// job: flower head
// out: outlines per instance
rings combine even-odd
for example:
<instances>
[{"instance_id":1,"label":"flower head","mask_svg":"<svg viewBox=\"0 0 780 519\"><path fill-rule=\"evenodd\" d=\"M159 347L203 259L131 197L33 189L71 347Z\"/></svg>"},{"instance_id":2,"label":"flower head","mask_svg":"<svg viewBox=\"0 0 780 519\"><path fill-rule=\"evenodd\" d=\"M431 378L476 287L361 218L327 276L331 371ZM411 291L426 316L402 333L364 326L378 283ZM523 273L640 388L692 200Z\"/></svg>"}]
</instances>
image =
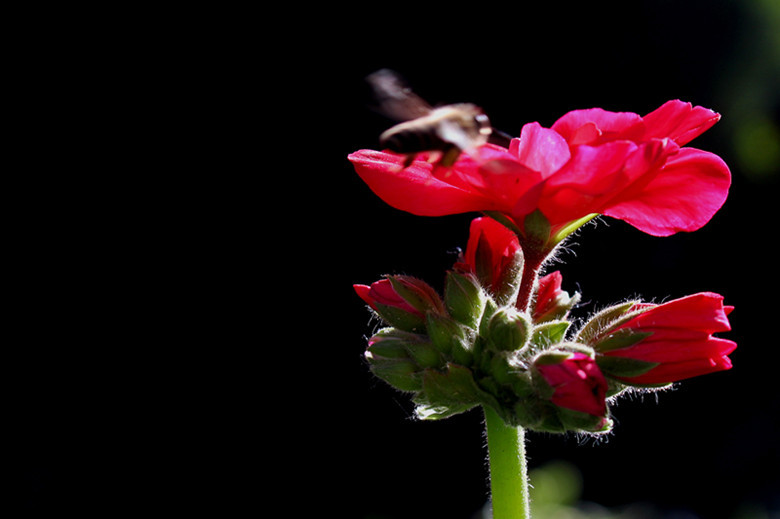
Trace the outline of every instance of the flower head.
<instances>
[{"instance_id":1,"label":"flower head","mask_svg":"<svg viewBox=\"0 0 780 519\"><path fill-rule=\"evenodd\" d=\"M664 236L681 231L692 231L706 224L724 202L730 185L730 172L725 163L714 154L682 146L712 126L720 117L714 111L679 101L670 101L645 116L594 109L569 112L548 129L535 122L524 125L519 139L514 139L508 149L489 144L481 147L471 156L463 154L451 168L438 167L424 160L417 160L404 169L402 156L387 152L363 150L349 156L357 172L375 193L392 206L418 215L437 216L475 211L502 213L524 233L526 217L539 211L549 223L551 238L559 240L585 220L599 213L622 220L651 235Z\"/></svg>"}]
</instances>

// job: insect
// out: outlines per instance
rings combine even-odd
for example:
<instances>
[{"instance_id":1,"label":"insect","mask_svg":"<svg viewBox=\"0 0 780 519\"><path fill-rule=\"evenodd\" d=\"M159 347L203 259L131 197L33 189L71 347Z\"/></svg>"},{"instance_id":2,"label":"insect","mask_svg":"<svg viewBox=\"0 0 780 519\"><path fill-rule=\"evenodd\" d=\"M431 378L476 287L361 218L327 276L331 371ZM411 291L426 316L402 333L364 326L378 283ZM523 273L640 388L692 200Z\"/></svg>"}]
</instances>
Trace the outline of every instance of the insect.
<instances>
[{"instance_id":1,"label":"insect","mask_svg":"<svg viewBox=\"0 0 780 519\"><path fill-rule=\"evenodd\" d=\"M380 145L384 148L406 156L403 164L404 168L408 167L420 152L440 152L438 163L443 166L450 166L455 162L462 152L471 150L489 142L506 143L510 139L506 135L493 129L488 118L478 106L470 103L449 104L434 108L410 89L402 80L398 74L387 69L383 69L368 75L367 80L372 87L381 112L387 116L401 122L384 131L379 138Z\"/></svg>"}]
</instances>

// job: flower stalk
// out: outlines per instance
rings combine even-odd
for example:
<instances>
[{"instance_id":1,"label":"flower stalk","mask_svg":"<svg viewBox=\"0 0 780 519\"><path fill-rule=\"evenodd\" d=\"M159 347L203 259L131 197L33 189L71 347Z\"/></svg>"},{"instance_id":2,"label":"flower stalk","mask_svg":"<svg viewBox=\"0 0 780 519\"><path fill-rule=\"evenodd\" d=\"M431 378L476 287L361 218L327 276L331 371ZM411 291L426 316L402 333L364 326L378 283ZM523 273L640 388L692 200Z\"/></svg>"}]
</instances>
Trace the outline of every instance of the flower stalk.
<instances>
[{"instance_id":1,"label":"flower stalk","mask_svg":"<svg viewBox=\"0 0 780 519\"><path fill-rule=\"evenodd\" d=\"M528 488L527 464L525 450L524 428L507 425L492 408L484 406L487 441L488 445L493 519L530 519L530 506Z\"/></svg>"}]
</instances>

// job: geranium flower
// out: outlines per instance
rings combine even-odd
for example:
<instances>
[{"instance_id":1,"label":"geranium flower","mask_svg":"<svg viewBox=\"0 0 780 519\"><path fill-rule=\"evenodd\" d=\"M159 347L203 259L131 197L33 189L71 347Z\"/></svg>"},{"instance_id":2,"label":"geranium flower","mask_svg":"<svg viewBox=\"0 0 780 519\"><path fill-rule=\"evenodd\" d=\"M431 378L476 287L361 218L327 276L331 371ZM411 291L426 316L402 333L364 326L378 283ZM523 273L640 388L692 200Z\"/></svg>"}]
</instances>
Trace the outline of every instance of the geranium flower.
<instances>
[{"instance_id":1,"label":"geranium flower","mask_svg":"<svg viewBox=\"0 0 780 519\"><path fill-rule=\"evenodd\" d=\"M361 150L348 156L358 174L378 196L393 207L421 216L438 216L476 211L501 213L516 225L521 234L526 231L526 217L538 210L548 221L553 245L593 216L601 214L620 219L651 235L666 236L681 231L693 231L706 224L725 201L730 184L730 173L726 164L715 154L682 146L717 122L719 115L710 110L679 101L670 101L643 117L632 113L616 113L597 108L569 112L548 129L535 122L524 125L519 139L513 139L508 149L488 144L469 155L463 154L451 168L438 167L421 156L408 167L403 167L403 156L381 151Z\"/></svg>"},{"instance_id":2,"label":"geranium flower","mask_svg":"<svg viewBox=\"0 0 780 519\"><path fill-rule=\"evenodd\" d=\"M621 381L636 385L661 385L696 376L729 369L733 366L728 356L736 347L736 342L712 336L713 333L728 331L731 327L727 317L734 307L723 305L723 297L715 293L705 292L688 296L661 304L638 303L632 306L628 312L642 311L638 315L625 322L602 333L592 346L598 355L611 359L629 359L646 363L645 373L634 376L615 377ZM629 340L612 340L621 336Z\"/></svg>"}]
</instances>

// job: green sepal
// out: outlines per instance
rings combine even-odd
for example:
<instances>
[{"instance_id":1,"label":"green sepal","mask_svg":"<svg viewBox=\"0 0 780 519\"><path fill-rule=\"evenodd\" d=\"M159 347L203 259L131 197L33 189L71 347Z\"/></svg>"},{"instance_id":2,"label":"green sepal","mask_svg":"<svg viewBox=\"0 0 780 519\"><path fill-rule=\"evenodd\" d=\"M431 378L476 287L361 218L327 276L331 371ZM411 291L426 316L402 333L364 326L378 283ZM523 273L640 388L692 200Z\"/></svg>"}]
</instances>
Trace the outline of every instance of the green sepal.
<instances>
[{"instance_id":1,"label":"green sepal","mask_svg":"<svg viewBox=\"0 0 780 519\"><path fill-rule=\"evenodd\" d=\"M634 345L653 334L653 332L638 332L627 328L623 328L609 334L598 340L593 346L594 350L602 353L610 351L629 347Z\"/></svg>"},{"instance_id":2,"label":"green sepal","mask_svg":"<svg viewBox=\"0 0 780 519\"><path fill-rule=\"evenodd\" d=\"M629 387L620 382L613 378L608 376L606 377L608 388L607 387L606 397L607 399L619 396L621 394L629 390Z\"/></svg>"},{"instance_id":3,"label":"green sepal","mask_svg":"<svg viewBox=\"0 0 780 519\"><path fill-rule=\"evenodd\" d=\"M536 209L525 217L523 224L524 230L524 234L526 238L525 242L532 245L533 248L544 250L548 247L548 243L550 242L551 228L550 222L540 210Z\"/></svg>"},{"instance_id":4,"label":"green sepal","mask_svg":"<svg viewBox=\"0 0 780 519\"><path fill-rule=\"evenodd\" d=\"M517 398L521 400L525 400L531 397L534 392L534 387L531 376L531 373L525 369L519 369L511 373L512 376L509 382L509 385Z\"/></svg>"},{"instance_id":5,"label":"green sepal","mask_svg":"<svg viewBox=\"0 0 780 519\"><path fill-rule=\"evenodd\" d=\"M447 316L433 312L429 312L426 317L426 327L428 335L435 348L443 354L449 356L452 351L454 342L464 340L465 336L463 327Z\"/></svg>"},{"instance_id":6,"label":"green sepal","mask_svg":"<svg viewBox=\"0 0 780 519\"><path fill-rule=\"evenodd\" d=\"M659 365L659 363L645 361L623 357L613 356L598 355L596 361L599 368L605 375L612 377L616 377L620 379L625 378L637 377L646 373L655 367Z\"/></svg>"},{"instance_id":7,"label":"green sepal","mask_svg":"<svg viewBox=\"0 0 780 519\"><path fill-rule=\"evenodd\" d=\"M631 308L638 303L635 301L629 301L624 303L618 304L607 308L595 314L577 333L576 341L591 344L598 341L600 336L608 332L641 312L630 312Z\"/></svg>"},{"instance_id":8,"label":"green sepal","mask_svg":"<svg viewBox=\"0 0 780 519\"><path fill-rule=\"evenodd\" d=\"M509 351L501 351L493 354L490 363L490 377L498 383L504 385L511 385L516 376L516 374L520 369L514 361L514 353Z\"/></svg>"},{"instance_id":9,"label":"green sepal","mask_svg":"<svg viewBox=\"0 0 780 519\"><path fill-rule=\"evenodd\" d=\"M571 354L569 352L561 351L550 351L539 354L534 360L533 363L536 366L556 365L565 361L571 357Z\"/></svg>"},{"instance_id":10,"label":"green sepal","mask_svg":"<svg viewBox=\"0 0 780 519\"><path fill-rule=\"evenodd\" d=\"M488 327L490 320L493 316L499 309L499 307L495 301L489 296L485 298L483 311L478 330L479 336L486 337L488 334Z\"/></svg>"},{"instance_id":11,"label":"green sepal","mask_svg":"<svg viewBox=\"0 0 780 519\"><path fill-rule=\"evenodd\" d=\"M446 277L444 302L447 310L452 317L459 322L474 329L477 328L481 318L485 303L485 297L477 281L472 275L449 271Z\"/></svg>"},{"instance_id":12,"label":"green sepal","mask_svg":"<svg viewBox=\"0 0 780 519\"><path fill-rule=\"evenodd\" d=\"M409 332L422 332L425 328L425 321L424 316L409 312L394 306L385 305L380 303L374 303L376 312L382 320L391 326Z\"/></svg>"},{"instance_id":13,"label":"green sepal","mask_svg":"<svg viewBox=\"0 0 780 519\"><path fill-rule=\"evenodd\" d=\"M401 334L413 335L393 328L385 328L377 332L371 339L367 354L371 353L371 358L400 359L409 359L409 354L406 348L406 339Z\"/></svg>"},{"instance_id":14,"label":"green sepal","mask_svg":"<svg viewBox=\"0 0 780 519\"><path fill-rule=\"evenodd\" d=\"M489 343L494 351L517 351L525 347L531 334L532 326L529 320L524 314L507 308L502 308L494 313L489 322L487 328L487 336Z\"/></svg>"},{"instance_id":15,"label":"green sepal","mask_svg":"<svg viewBox=\"0 0 780 519\"><path fill-rule=\"evenodd\" d=\"M551 406L547 403L533 396L516 402L513 409L516 422L516 425L535 430L550 432L562 432L561 426L552 430L542 427L545 421L545 417L550 415Z\"/></svg>"},{"instance_id":16,"label":"green sepal","mask_svg":"<svg viewBox=\"0 0 780 519\"><path fill-rule=\"evenodd\" d=\"M405 301L411 306L423 314L430 310L444 312L444 305L436 291L425 282L417 278L403 275L386 276L391 284L394 291Z\"/></svg>"},{"instance_id":17,"label":"green sepal","mask_svg":"<svg viewBox=\"0 0 780 519\"><path fill-rule=\"evenodd\" d=\"M377 363L393 359L407 359L413 361L419 369L444 366L444 359L426 336L391 328L385 328L376 333L372 338L366 353L366 358L373 363Z\"/></svg>"},{"instance_id":18,"label":"green sepal","mask_svg":"<svg viewBox=\"0 0 780 519\"><path fill-rule=\"evenodd\" d=\"M418 416L427 414L436 418L429 417L425 419L435 419L444 415L449 416L469 409L480 404L485 404L499 409L498 403L494 397L480 388L474 379L470 369L456 364L448 364L445 371L441 371L430 369L424 371L422 375L422 389L414 400L422 409L418 412Z\"/></svg>"},{"instance_id":19,"label":"green sepal","mask_svg":"<svg viewBox=\"0 0 780 519\"><path fill-rule=\"evenodd\" d=\"M563 425L568 430L586 431L593 433L605 433L611 430L614 422L607 416L597 416L569 409L559 407L557 410L558 417Z\"/></svg>"},{"instance_id":20,"label":"green sepal","mask_svg":"<svg viewBox=\"0 0 780 519\"><path fill-rule=\"evenodd\" d=\"M421 390L423 386L422 377L416 364L410 360L372 358L370 352L366 352L366 357L369 361L370 365L370 369L374 375L383 380L398 390L406 392L415 392Z\"/></svg>"},{"instance_id":21,"label":"green sepal","mask_svg":"<svg viewBox=\"0 0 780 519\"><path fill-rule=\"evenodd\" d=\"M503 306L508 305L512 305L516 302L519 291L522 278L524 263L524 255L522 249L518 248L514 255L510 264L503 270L502 275L491 288L491 293L499 305ZM489 265L490 271L487 278L479 278L484 287L488 287L486 280L490 280L490 276L492 276L492 265Z\"/></svg>"},{"instance_id":22,"label":"green sepal","mask_svg":"<svg viewBox=\"0 0 780 519\"><path fill-rule=\"evenodd\" d=\"M412 400L416 403L415 412L416 417L421 420L432 420L430 421L445 419L451 416L465 412L476 406L474 404L445 406L435 406L425 401L424 397L417 397Z\"/></svg>"},{"instance_id":23,"label":"green sepal","mask_svg":"<svg viewBox=\"0 0 780 519\"><path fill-rule=\"evenodd\" d=\"M559 229L551 239L550 242L551 245L556 245L573 233L583 225L599 215L599 213L591 213L579 219L571 221L563 227Z\"/></svg>"},{"instance_id":24,"label":"green sepal","mask_svg":"<svg viewBox=\"0 0 780 519\"><path fill-rule=\"evenodd\" d=\"M541 351L550 346L564 341L567 332L571 323L568 321L548 321L534 326L532 336L530 340L531 348L535 351Z\"/></svg>"}]
</instances>

